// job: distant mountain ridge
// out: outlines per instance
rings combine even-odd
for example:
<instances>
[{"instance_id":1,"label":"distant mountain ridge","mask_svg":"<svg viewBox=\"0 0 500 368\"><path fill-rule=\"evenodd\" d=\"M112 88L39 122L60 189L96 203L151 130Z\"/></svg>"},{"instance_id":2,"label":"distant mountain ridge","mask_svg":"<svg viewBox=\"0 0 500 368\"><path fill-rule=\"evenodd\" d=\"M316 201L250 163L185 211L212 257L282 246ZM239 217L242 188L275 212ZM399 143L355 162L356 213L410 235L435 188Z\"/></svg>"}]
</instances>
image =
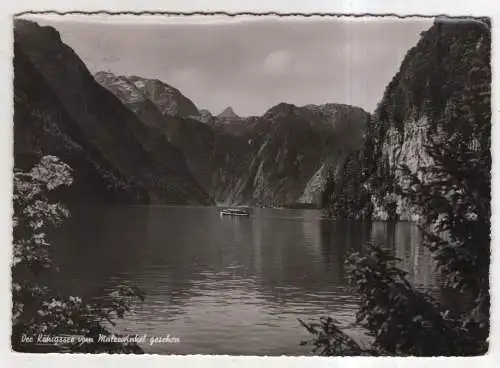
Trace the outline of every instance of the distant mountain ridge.
<instances>
[{"instance_id":1,"label":"distant mountain ridge","mask_svg":"<svg viewBox=\"0 0 500 368\"><path fill-rule=\"evenodd\" d=\"M153 125L162 130L171 144L182 151L192 174L202 186L217 202L231 204L250 204L262 206L276 206L291 205L298 202L320 205L321 192L324 188L324 177L330 170L338 170L337 166L342 164L346 155L361 144L365 124L369 117L368 113L359 108L341 104L307 105L300 107L291 104L281 103L272 107L261 116L244 118L237 115L232 108L228 107L215 117L207 110L190 111L190 116L179 117L171 110L152 112L152 98L142 91L136 92L136 82L145 80L139 77L114 76L110 73L97 73L95 79L114 94L127 106L138 115L145 125ZM311 182L311 178L316 175L322 178L319 182ZM181 101L190 100L178 95ZM179 105L172 100L171 105Z\"/></svg>"},{"instance_id":2,"label":"distant mountain ridge","mask_svg":"<svg viewBox=\"0 0 500 368\"><path fill-rule=\"evenodd\" d=\"M269 108L262 116L239 117L230 106L216 117L209 110L201 110L177 89L159 80L101 72L92 77L86 67L73 50L62 42L59 34L53 27L41 27L31 21L15 20L14 40L14 148L15 168L26 167L42 155L51 154L58 156L75 168L75 197L109 203L211 204L218 203L265 206L326 205L330 214L345 218L413 218L413 210L403 203L396 189L402 177L399 167L406 166L412 171L432 164L425 147L435 137L444 140L459 135L472 147L479 147L481 140L473 134L487 134L474 124L478 117L488 114L491 73L490 58L491 36L487 21L455 23L437 20L405 57L398 72L387 87L373 116L359 107L333 103L299 106L283 102Z\"/></svg>"},{"instance_id":3,"label":"distant mountain ridge","mask_svg":"<svg viewBox=\"0 0 500 368\"><path fill-rule=\"evenodd\" d=\"M56 154L75 168L77 187L91 199L99 193L103 201L125 203L204 204L220 203L265 206L290 206L298 203L320 205L326 175L332 171L339 171L349 153L358 148L370 115L358 107L335 104L297 106L285 103L273 106L261 116L239 117L230 106L216 117L207 110L199 110L194 103L177 89L162 81L134 76L123 76L101 71L92 77L83 63L73 51L61 41L59 34L51 27L41 27L30 21L16 21L15 40L15 154L17 167L44 154ZM30 84L30 80L39 80L36 91Z\"/></svg>"}]
</instances>

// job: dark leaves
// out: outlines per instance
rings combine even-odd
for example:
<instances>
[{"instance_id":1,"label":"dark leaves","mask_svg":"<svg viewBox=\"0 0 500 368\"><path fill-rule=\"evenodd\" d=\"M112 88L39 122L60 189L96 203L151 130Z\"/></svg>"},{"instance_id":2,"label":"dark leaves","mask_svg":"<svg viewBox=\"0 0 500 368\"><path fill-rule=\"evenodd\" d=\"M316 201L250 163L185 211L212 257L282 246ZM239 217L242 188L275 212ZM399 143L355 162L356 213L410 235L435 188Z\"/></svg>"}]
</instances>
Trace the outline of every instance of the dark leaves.
<instances>
[{"instance_id":1,"label":"dark leaves","mask_svg":"<svg viewBox=\"0 0 500 368\"><path fill-rule=\"evenodd\" d=\"M111 335L107 327L115 325L114 318L123 318L125 314L130 311L135 299L144 300L144 295L136 286L122 285L116 289L108 299L96 304L85 302L81 298L72 296L64 298L40 284L38 275L50 269L57 270L50 256L50 244L46 233L51 227L59 225L70 213L59 203L49 203L48 192L62 185L70 185L72 181L70 168L55 157L46 156L29 173L16 171L14 175L14 247L12 267L13 286L12 291L13 306L11 343L14 350L30 352L74 352L139 353L143 351L134 343L97 343L98 335ZM93 344L86 343L56 344L42 347L34 343L21 342L22 335L29 336L52 336L75 335L95 338Z\"/></svg>"}]
</instances>

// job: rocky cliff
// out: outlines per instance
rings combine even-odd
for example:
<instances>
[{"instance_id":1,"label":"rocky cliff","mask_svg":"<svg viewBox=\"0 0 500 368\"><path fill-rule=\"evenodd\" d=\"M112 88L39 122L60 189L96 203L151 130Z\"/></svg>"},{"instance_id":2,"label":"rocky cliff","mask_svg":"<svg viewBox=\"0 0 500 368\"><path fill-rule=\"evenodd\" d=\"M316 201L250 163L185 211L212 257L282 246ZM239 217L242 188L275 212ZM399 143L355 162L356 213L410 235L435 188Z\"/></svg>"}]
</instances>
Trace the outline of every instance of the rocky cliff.
<instances>
[{"instance_id":1,"label":"rocky cliff","mask_svg":"<svg viewBox=\"0 0 500 368\"><path fill-rule=\"evenodd\" d=\"M271 108L263 116L264 121L268 121L269 128L264 137L263 142L256 157L259 163L255 176L259 185L254 188L253 197L260 192L265 192L265 197L270 196L287 205L299 203L321 206L321 196L325 188L325 179L329 172L336 172L339 176L343 173L341 169L348 155L360 147L364 130L370 115L358 107L339 104L309 105L299 107L289 104L282 103Z\"/></svg>"},{"instance_id":2,"label":"rocky cliff","mask_svg":"<svg viewBox=\"0 0 500 368\"><path fill-rule=\"evenodd\" d=\"M41 156L49 154L58 156L75 169L75 183L70 194L71 200L94 200L102 202L137 203L212 204L209 196L194 179L188 169L181 151L169 144L161 131L153 126L146 126L111 93L107 91L96 82L83 63L71 48L62 42L59 34L53 27L41 27L33 22L16 19L14 33L14 154L16 167L27 167ZM150 87L153 95L163 95L155 86ZM159 97L161 102L167 97Z\"/></svg>"},{"instance_id":3,"label":"rocky cliff","mask_svg":"<svg viewBox=\"0 0 500 368\"><path fill-rule=\"evenodd\" d=\"M426 147L439 142L450 142L457 137L476 147L480 141L482 114L490 110L490 87L491 79L490 56L491 38L489 21L485 20L451 20L439 18L430 29L422 34L416 46L409 50L397 73L387 87L383 97L368 125L362 150L352 155L350 160L357 163L358 169L348 185L337 185L336 190L331 190L329 198L330 208L337 207L343 195L354 198L346 193L354 186L361 188L362 196L352 208L372 207L374 217L385 219L391 218L414 219L417 211L404 202L398 192L402 185L403 167L407 167L412 173L433 164ZM371 210L355 214L359 217Z\"/></svg>"}]
</instances>

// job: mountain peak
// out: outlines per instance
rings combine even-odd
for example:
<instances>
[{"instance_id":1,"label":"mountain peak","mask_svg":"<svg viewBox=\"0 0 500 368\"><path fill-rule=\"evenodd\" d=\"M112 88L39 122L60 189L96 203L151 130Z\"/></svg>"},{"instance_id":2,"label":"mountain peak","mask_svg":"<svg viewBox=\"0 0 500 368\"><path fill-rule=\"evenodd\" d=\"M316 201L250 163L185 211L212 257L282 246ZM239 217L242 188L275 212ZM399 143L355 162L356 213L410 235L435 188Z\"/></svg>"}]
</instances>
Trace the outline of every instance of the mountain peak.
<instances>
[{"instance_id":1,"label":"mountain peak","mask_svg":"<svg viewBox=\"0 0 500 368\"><path fill-rule=\"evenodd\" d=\"M296 105L284 102L282 102L273 106L267 110L264 114L264 116L269 116L280 113L290 114L299 108Z\"/></svg>"},{"instance_id":2,"label":"mountain peak","mask_svg":"<svg viewBox=\"0 0 500 368\"><path fill-rule=\"evenodd\" d=\"M229 105L227 108L220 113L217 117L220 118L239 118L239 117Z\"/></svg>"},{"instance_id":3,"label":"mountain peak","mask_svg":"<svg viewBox=\"0 0 500 368\"><path fill-rule=\"evenodd\" d=\"M126 103L133 103L148 100L155 105L163 115L193 118L199 120L200 114L196 106L189 98L185 96L176 88L169 85L161 80L141 77L133 75L123 76L125 75L116 75L110 72L101 71L95 74L95 78L97 82L110 91Z\"/></svg>"}]
</instances>

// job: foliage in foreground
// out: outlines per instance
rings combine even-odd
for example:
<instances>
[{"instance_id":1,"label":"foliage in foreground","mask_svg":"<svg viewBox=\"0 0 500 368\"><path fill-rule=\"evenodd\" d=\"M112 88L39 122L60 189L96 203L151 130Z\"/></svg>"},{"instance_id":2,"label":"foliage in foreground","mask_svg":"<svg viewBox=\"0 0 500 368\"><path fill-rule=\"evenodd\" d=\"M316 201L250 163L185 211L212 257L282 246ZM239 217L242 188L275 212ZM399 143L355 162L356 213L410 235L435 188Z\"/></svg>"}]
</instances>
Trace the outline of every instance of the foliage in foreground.
<instances>
[{"instance_id":1,"label":"foliage in foreground","mask_svg":"<svg viewBox=\"0 0 500 368\"><path fill-rule=\"evenodd\" d=\"M405 272L395 266L396 259L378 246L370 245L365 254L353 254L348 260L348 272L350 281L361 300L356 320L373 338L371 349L363 349L336 327L333 319L323 319L320 325L303 323L313 336L312 343L321 355L355 355L366 354L431 356L436 355L477 355L486 353L489 330L489 310L490 306L489 285L490 241L490 175L491 165L489 128L486 122L475 135L479 140L472 143L460 135L451 136L446 144L436 143L426 148L435 165L413 174L405 168L401 168L406 175L405 185L398 188L401 195L412 205L420 209L423 245L432 251L439 270L444 279L444 285L464 295L463 312L453 314L431 296L417 290L405 279Z\"/></svg>"},{"instance_id":2,"label":"foliage in foreground","mask_svg":"<svg viewBox=\"0 0 500 368\"><path fill-rule=\"evenodd\" d=\"M107 300L97 304L87 303L77 296L64 297L51 290L40 281L45 272L57 269L50 258L50 246L48 235L52 228L59 225L69 216L69 212L60 204L50 202L50 194L59 187L72 185L71 168L54 156L46 156L28 172L14 171L14 192L12 286L12 327L11 342L13 350L23 352L45 352L142 353L141 349L134 343L98 342L99 335L111 336L112 334L107 326L114 325L113 319L123 317L130 309L131 303L136 298L143 298L141 292L135 288L125 285L118 287ZM82 343L77 340L73 343L55 343L41 344L39 338L69 339L69 336L85 336L88 342Z\"/></svg>"},{"instance_id":3,"label":"foliage in foreground","mask_svg":"<svg viewBox=\"0 0 500 368\"><path fill-rule=\"evenodd\" d=\"M330 317L322 317L318 323L306 323L300 320L301 324L313 335L311 340L303 343L313 344L313 352L325 356L341 355L346 356L369 355L373 356L390 355L428 356L447 355L476 355L486 351L485 337L487 333L478 321L460 316L455 316L441 306L439 302L426 293L415 289L406 278L406 272L397 267L398 259L392 256L391 252L373 244L369 244L365 254L354 253L348 260L349 279L360 297L359 309L356 315L356 320L367 332L372 341L368 348L361 345L338 327L336 321Z\"/></svg>"}]
</instances>

